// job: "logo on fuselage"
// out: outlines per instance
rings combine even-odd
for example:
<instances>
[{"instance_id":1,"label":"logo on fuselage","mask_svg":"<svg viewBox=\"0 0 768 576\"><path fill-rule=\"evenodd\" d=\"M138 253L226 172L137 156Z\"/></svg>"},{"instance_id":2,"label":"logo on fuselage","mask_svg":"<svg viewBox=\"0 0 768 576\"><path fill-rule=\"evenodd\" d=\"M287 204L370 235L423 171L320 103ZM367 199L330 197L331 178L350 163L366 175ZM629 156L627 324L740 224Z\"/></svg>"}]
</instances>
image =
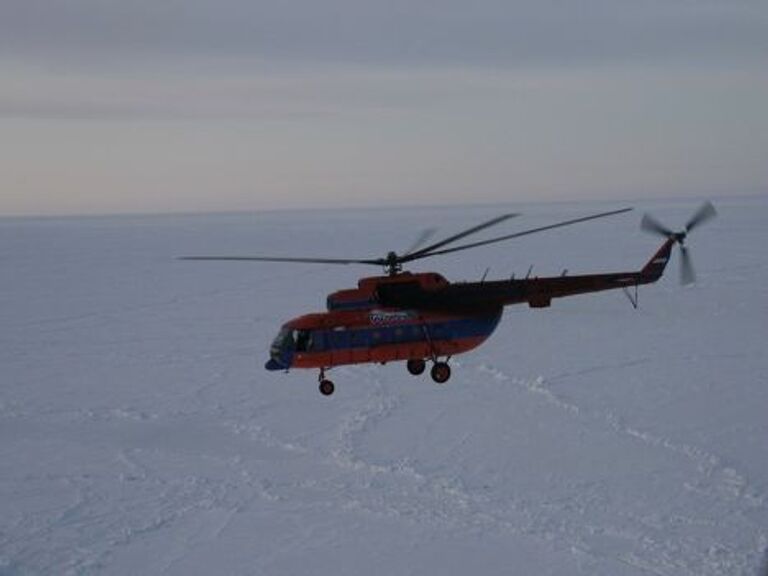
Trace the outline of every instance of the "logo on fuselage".
<instances>
[{"instance_id":1,"label":"logo on fuselage","mask_svg":"<svg viewBox=\"0 0 768 576\"><path fill-rule=\"evenodd\" d=\"M412 321L417 318L417 314L413 311L392 311L374 310L369 313L370 322L375 325L394 324Z\"/></svg>"}]
</instances>

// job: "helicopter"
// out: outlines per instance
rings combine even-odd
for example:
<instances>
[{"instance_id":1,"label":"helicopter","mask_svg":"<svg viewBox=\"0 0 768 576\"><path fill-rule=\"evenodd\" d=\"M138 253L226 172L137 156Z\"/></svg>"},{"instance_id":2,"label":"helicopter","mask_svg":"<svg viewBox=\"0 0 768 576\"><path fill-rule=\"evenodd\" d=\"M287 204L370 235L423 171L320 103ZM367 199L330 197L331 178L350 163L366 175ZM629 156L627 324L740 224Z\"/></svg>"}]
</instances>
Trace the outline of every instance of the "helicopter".
<instances>
[{"instance_id":1,"label":"helicopter","mask_svg":"<svg viewBox=\"0 0 768 576\"><path fill-rule=\"evenodd\" d=\"M501 215L424 247L434 231L425 231L408 251L400 255L391 251L383 258L357 259L256 256L183 256L182 260L274 262L378 266L384 268L384 275L360 278L357 288L336 291L328 295L325 312L302 315L285 323L272 342L265 368L271 371L288 371L292 368L318 368L319 391L327 397L334 393L335 385L326 375L326 371L339 365L404 361L408 372L415 376L421 375L431 361L430 376L437 384L444 384L451 376L450 358L480 346L498 326L504 306L527 303L531 308L549 308L553 299L621 288L636 309L638 286L656 282L663 275L675 244L680 248L680 279L683 286L695 282L695 273L685 241L690 232L718 214L711 202L705 202L692 216L681 231L673 231L646 213L641 220L641 229L665 238L661 245L639 271L544 277L531 277L530 270L525 278L471 282L451 282L436 272L414 273L403 270L403 265L417 260L471 249L549 230L625 213L633 208L603 212L479 241L448 246L519 215L513 213Z\"/></svg>"}]
</instances>

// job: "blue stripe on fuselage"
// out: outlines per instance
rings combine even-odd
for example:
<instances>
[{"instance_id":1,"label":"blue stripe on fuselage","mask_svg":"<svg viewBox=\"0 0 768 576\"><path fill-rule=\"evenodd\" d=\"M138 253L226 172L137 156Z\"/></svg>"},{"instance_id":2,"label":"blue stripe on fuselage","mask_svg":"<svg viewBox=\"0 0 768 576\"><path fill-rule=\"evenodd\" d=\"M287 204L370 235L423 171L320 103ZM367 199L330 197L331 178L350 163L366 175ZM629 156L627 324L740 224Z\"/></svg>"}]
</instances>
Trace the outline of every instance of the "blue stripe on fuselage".
<instances>
[{"instance_id":1,"label":"blue stripe on fuselage","mask_svg":"<svg viewBox=\"0 0 768 576\"><path fill-rule=\"evenodd\" d=\"M426 337L424 329L425 325L430 339L438 341L487 336L496 328L501 316L500 312L494 316L476 317L425 323L409 323L385 325L367 328L320 331L322 344L315 339L316 346L312 351L327 351L374 347L378 345L425 341Z\"/></svg>"}]
</instances>

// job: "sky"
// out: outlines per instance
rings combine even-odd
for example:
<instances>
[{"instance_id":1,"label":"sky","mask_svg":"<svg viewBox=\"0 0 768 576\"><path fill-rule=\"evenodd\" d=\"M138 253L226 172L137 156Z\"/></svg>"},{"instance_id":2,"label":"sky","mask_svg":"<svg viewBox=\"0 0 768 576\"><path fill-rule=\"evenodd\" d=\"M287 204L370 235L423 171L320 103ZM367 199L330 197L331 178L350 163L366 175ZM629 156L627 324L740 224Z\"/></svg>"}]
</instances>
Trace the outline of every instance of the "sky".
<instances>
[{"instance_id":1,"label":"sky","mask_svg":"<svg viewBox=\"0 0 768 576\"><path fill-rule=\"evenodd\" d=\"M221 211L543 201L610 200L764 194L768 186L768 3L764 0L460 0L287 0L268 2L253 0L4 0L0 4L0 215Z\"/></svg>"}]
</instances>

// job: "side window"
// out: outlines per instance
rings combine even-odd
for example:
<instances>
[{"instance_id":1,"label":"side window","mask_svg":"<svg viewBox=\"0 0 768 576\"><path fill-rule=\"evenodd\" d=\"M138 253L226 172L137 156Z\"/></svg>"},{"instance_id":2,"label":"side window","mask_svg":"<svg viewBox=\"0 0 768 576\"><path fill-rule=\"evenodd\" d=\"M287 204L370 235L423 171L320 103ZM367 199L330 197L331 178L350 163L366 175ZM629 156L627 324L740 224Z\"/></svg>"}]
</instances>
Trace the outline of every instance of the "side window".
<instances>
[{"instance_id":1,"label":"side window","mask_svg":"<svg viewBox=\"0 0 768 576\"><path fill-rule=\"evenodd\" d=\"M305 352L310 349L312 343L311 332L306 330L298 330L295 335L296 348L294 349L298 352Z\"/></svg>"}]
</instances>

